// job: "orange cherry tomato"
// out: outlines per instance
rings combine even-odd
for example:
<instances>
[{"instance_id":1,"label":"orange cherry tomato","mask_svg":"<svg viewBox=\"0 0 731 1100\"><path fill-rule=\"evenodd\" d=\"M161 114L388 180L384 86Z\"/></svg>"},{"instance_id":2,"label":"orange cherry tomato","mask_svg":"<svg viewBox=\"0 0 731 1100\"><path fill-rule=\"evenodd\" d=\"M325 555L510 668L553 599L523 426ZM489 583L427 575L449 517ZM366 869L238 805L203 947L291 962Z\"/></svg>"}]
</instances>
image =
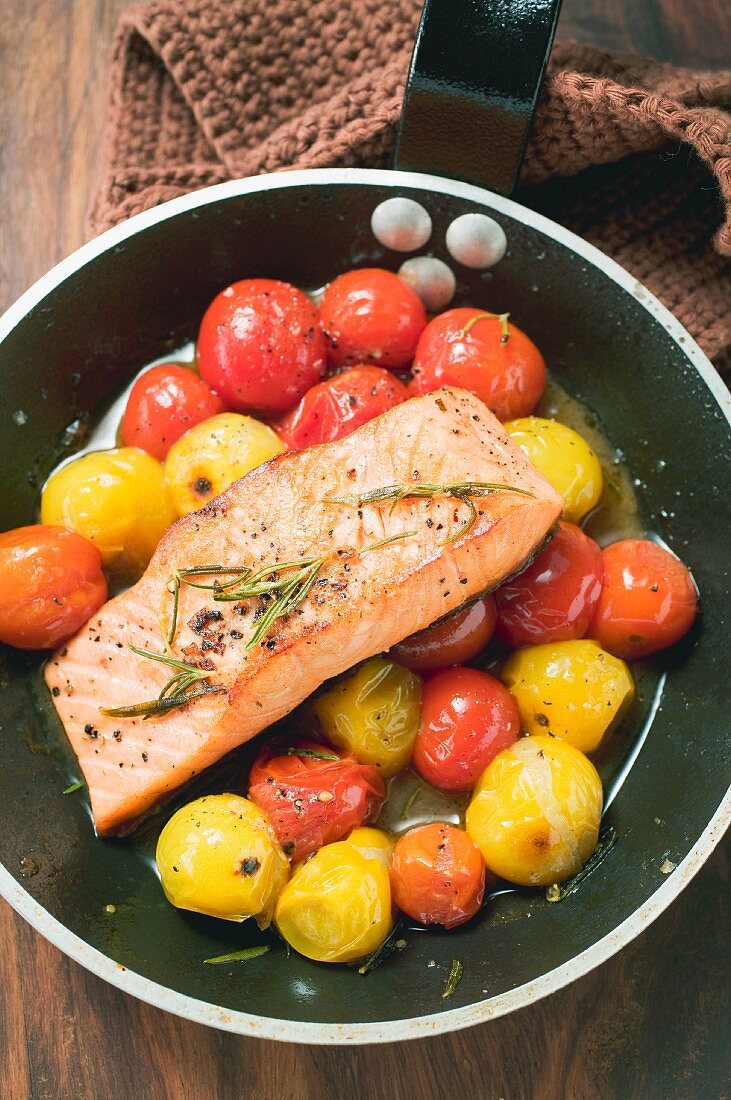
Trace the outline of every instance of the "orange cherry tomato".
<instances>
[{"instance_id":1,"label":"orange cherry tomato","mask_svg":"<svg viewBox=\"0 0 731 1100\"><path fill-rule=\"evenodd\" d=\"M458 926L471 918L479 910L485 891L485 866L478 847L465 831L448 823L431 823L410 830L398 839L394 849L390 875L392 897L396 905L408 916L425 925L441 925L448 929Z\"/></svg>"},{"instance_id":2,"label":"orange cherry tomato","mask_svg":"<svg viewBox=\"0 0 731 1100\"><path fill-rule=\"evenodd\" d=\"M530 339L510 320L507 335L500 319L473 308L456 308L439 315L430 322L420 337L414 358L412 390L415 394L425 394L445 385L457 386L473 392L503 421L528 416L539 400L546 385L546 369L542 355Z\"/></svg>"},{"instance_id":3,"label":"orange cherry tomato","mask_svg":"<svg viewBox=\"0 0 731 1100\"><path fill-rule=\"evenodd\" d=\"M697 613L697 590L691 574L685 565L668 550L649 540L630 539L618 541L603 550L604 574L601 593L587 634L605 649L616 656L628 659L648 656L674 644L691 628Z\"/></svg>"},{"instance_id":4,"label":"orange cherry tomato","mask_svg":"<svg viewBox=\"0 0 731 1100\"><path fill-rule=\"evenodd\" d=\"M67 640L88 620L107 598L107 583L103 573L100 552L87 538L62 527L31 525L0 534L0 641L22 649L52 648Z\"/></svg>"},{"instance_id":5,"label":"orange cherry tomato","mask_svg":"<svg viewBox=\"0 0 731 1100\"><path fill-rule=\"evenodd\" d=\"M413 748L412 765L422 778L439 789L447 791L468 791L473 787L486 767L499 752L513 744L520 735L521 726L520 713L516 700L502 683L486 672L467 668L454 668L441 671L426 681L423 688L421 725Z\"/></svg>"},{"instance_id":6,"label":"orange cherry tomato","mask_svg":"<svg viewBox=\"0 0 731 1100\"><path fill-rule=\"evenodd\" d=\"M496 622L496 611L493 597L488 595L463 607L429 627L407 638L392 649L389 654L401 664L416 672L424 672L469 662L485 648L493 634Z\"/></svg>"},{"instance_id":7,"label":"orange cherry tomato","mask_svg":"<svg viewBox=\"0 0 731 1100\"><path fill-rule=\"evenodd\" d=\"M325 371L326 345L315 307L304 293L290 284L272 279L246 279L234 283L219 293L209 306L202 320L198 338L197 355L201 377L234 411L274 416L292 407L310 387L321 379Z\"/></svg>"},{"instance_id":8,"label":"orange cherry tomato","mask_svg":"<svg viewBox=\"0 0 731 1100\"><path fill-rule=\"evenodd\" d=\"M276 755L268 745L258 755L251 769L248 796L267 816L285 853L294 861L301 861L324 845L340 840L352 830L373 820L386 797L385 783L376 767L359 763L349 753L315 742L299 742L291 753Z\"/></svg>"},{"instance_id":9,"label":"orange cherry tomato","mask_svg":"<svg viewBox=\"0 0 731 1100\"><path fill-rule=\"evenodd\" d=\"M567 522L561 522L559 529L547 547L522 574L500 587L495 593L498 620L497 631L499 637L514 649L523 646L578 639L585 636L600 594L604 566L601 548L577 526Z\"/></svg>"},{"instance_id":10,"label":"orange cherry tomato","mask_svg":"<svg viewBox=\"0 0 731 1100\"><path fill-rule=\"evenodd\" d=\"M320 316L329 345L328 360L333 367L341 367L367 361L389 368L404 369L410 367L419 337L427 323L424 306L414 288L404 280L390 271L376 268L362 268L341 275L327 286L320 305Z\"/></svg>"},{"instance_id":11,"label":"orange cherry tomato","mask_svg":"<svg viewBox=\"0 0 731 1100\"><path fill-rule=\"evenodd\" d=\"M409 391L391 372L373 365L362 365L345 371L312 387L294 409L272 426L291 449L302 449L317 444L336 440L347 435L365 423L408 398Z\"/></svg>"},{"instance_id":12,"label":"orange cherry tomato","mask_svg":"<svg viewBox=\"0 0 731 1100\"><path fill-rule=\"evenodd\" d=\"M120 437L125 446L138 447L162 462L173 444L190 428L214 415L224 412L226 408L219 396L189 368L179 364L171 363L151 368L139 377L132 388L120 426Z\"/></svg>"}]
</instances>

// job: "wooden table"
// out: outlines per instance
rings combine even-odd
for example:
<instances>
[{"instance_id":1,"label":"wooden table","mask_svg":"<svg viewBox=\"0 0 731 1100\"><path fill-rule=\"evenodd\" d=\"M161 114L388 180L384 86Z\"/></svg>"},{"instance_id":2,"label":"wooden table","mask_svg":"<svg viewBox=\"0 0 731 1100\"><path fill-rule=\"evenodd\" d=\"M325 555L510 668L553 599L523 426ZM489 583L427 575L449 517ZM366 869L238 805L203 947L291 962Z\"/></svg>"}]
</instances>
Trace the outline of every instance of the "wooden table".
<instances>
[{"instance_id":1,"label":"wooden table","mask_svg":"<svg viewBox=\"0 0 731 1100\"><path fill-rule=\"evenodd\" d=\"M727 908L729 843L710 860L674 906L619 956L553 997L504 1019L444 1037L373 1048L308 1048L240 1038L206 1029L143 1005L92 976L42 939L4 904L0 904L0 933L4 957L0 995L0 1099L5 1100L236 1100L311 1100L332 1097L428 1100L450 1096L491 1100L590 1100L609 1097L619 1100L712 1099L731 1096L731 1060L728 1055L729 991L727 956L731 940ZM84 209L91 189L104 113L108 48L115 23L127 0L0 0L0 310L46 269L82 242ZM566 0L559 34L688 65L715 67L728 63L729 0Z\"/></svg>"}]
</instances>

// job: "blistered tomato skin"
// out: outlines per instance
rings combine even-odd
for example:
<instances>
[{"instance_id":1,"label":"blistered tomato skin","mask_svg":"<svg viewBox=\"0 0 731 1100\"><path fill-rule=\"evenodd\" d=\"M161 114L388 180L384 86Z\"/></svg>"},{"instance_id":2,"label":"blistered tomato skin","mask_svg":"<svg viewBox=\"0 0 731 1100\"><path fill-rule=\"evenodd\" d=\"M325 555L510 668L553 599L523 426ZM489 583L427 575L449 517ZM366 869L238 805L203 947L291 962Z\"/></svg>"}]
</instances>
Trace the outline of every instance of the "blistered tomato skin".
<instances>
[{"instance_id":1,"label":"blistered tomato skin","mask_svg":"<svg viewBox=\"0 0 731 1100\"><path fill-rule=\"evenodd\" d=\"M327 286L320 305L320 316L328 344L328 362L335 368L349 366L366 361L394 369L407 369L411 364L417 343L427 321L424 305L413 287L392 272L376 268L362 268L341 275Z\"/></svg>"},{"instance_id":2,"label":"blistered tomato skin","mask_svg":"<svg viewBox=\"0 0 731 1100\"><path fill-rule=\"evenodd\" d=\"M604 563L600 547L579 528L573 524L561 522L559 529L547 547L522 574L500 587L495 594L498 621L497 636L514 648L528 645L576 639L585 636L601 592Z\"/></svg>"},{"instance_id":3,"label":"blistered tomato skin","mask_svg":"<svg viewBox=\"0 0 731 1100\"><path fill-rule=\"evenodd\" d=\"M66 641L85 623L107 598L107 586L98 549L85 538L61 527L32 525L0 533L0 642L24 649L52 648Z\"/></svg>"},{"instance_id":4,"label":"blistered tomato skin","mask_svg":"<svg viewBox=\"0 0 731 1100\"><path fill-rule=\"evenodd\" d=\"M41 519L44 524L65 526L89 539L100 551L104 565L114 577L127 581L136 580L145 569L165 531L177 518L169 493L162 466L147 453L136 448L127 447L83 455L53 473L44 487L41 504Z\"/></svg>"},{"instance_id":5,"label":"blistered tomato skin","mask_svg":"<svg viewBox=\"0 0 731 1100\"><path fill-rule=\"evenodd\" d=\"M297 868L279 898L275 919L280 935L299 953L315 961L331 963L355 961L374 951L390 933L392 925L389 873L378 859L366 858L350 843L342 841L324 847Z\"/></svg>"},{"instance_id":6,"label":"blistered tomato skin","mask_svg":"<svg viewBox=\"0 0 731 1100\"><path fill-rule=\"evenodd\" d=\"M246 279L232 284L216 296L204 315L198 335L197 355L201 377L233 409L240 412L268 415L276 415L292 407L308 389L322 379L326 362L326 343L320 327L316 309L304 293L290 284L272 279Z\"/></svg>"},{"instance_id":7,"label":"blistered tomato skin","mask_svg":"<svg viewBox=\"0 0 731 1100\"><path fill-rule=\"evenodd\" d=\"M648 540L623 540L606 547L603 552L604 578L601 592L589 632L605 649L619 657L630 659L650 656L676 643L687 633L697 616L697 589L688 568L668 550Z\"/></svg>"},{"instance_id":8,"label":"blistered tomato skin","mask_svg":"<svg viewBox=\"0 0 731 1100\"><path fill-rule=\"evenodd\" d=\"M271 428L254 418L234 413L222 413L198 424L187 432L171 447L165 462L165 475L177 513L181 516L197 510L253 469L285 451L285 444Z\"/></svg>"},{"instance_id":9,"label":"blistered tomato skin","mask_svg":"<svg viewBox=\"0 0 731 1100\"><path fill-rule=\"evenodd\" d=\"M285 853L294 862L301 861L324 845L340 840L357 827L374 819L386 797L385 785L379 771L372 766L358 763L351 755L314 742L301 742L287 755L275 755L269 747L265 747L254 762L249 779L249 798L265 812L274 829ZM297 754L297 749L312 753L327 754L335 760Z\"/></svg>"},{"instance_id":10,"label":"blistered tomato skin","mask_svg":"<svg viewBox=\"0 0 731 1100\"><path fill-rule=\"evenodd\" d=\"M389 371L370 364L349 369L312 387L293 410L275 423L275 429L291 449L300 449L342 438L370 420L407 399L409 395L407 388Z\"/></svg>"},{"instance_id":11,"label":"blistered tomato skin","mask_svg":"<svg viewBox=\"0 0 731 1100\"><path fill-rule=\"evenodd\" d=\"M558 421L532 416L505 422L505 429L517 445L521 447L529 459L563 498L565 503L563 517L567 522L578 523L599 504L603 488L603 475L598 458L583 438L572 429Z\"/></svg>"},{"instance_id":12,"label":"blistered tomato skin","mask_svg":"<svg viewBox=\"0 0 731 1100\"><path fill-rule=\"evenodd\" d=\"M171 363L151 368L138 378L131 390L120 427L120 439L125 446L141 448L162 463L174 442L189 429L205 419L225 411L225 404L191 368L179 364Z\"/></svg>"},{"instance_id":13,"label":"blistered tomato skin","mask_svg":"<svg viewBox=\"0 0 731 1100\"><path fill-rule=\"evenodd\" d=\"M451 824L432 823L414 828L398 839L394 849L390 875L392 896L395 905L408 916L424 925L439 925L449 929L465 923L480 909L485 889L485 866L478 847L467 833Z\"/></svg>"},{"instance_id":14,"label":"blistered tomato skin","mask_svg":"<svg viewBox=\"0 0 731 1100\"><path fill-rule=\"evenodd\" d=\"M415 672L420 673L466 663L474 658L486 647L494 632L497 616L493 597L489 595L469 604L424 630L412 635L391 649L390 654L396 661Z\"/></svg>"},{"instance_id":15,"label":"blistered tomato skin","mask_svg":"<svg viewBox=\"0 0 731 1100\"><path fill-rule=\"evenodd\" d=\"M603 650L596 642L585 639L524 648L513 654L503 666L502 678L517 701L524 727L530 734L549 734L568 742L586 754L595 751L608 731L622 718L634 697L634 683L629 668L622 660Z\"/></svg>"},{"instance_id":16,"label":"blistered tomato skin","mask_svg":"<svg viewBox=\"0 0 731 1100\"><path fill-rule=\"evenodd\" d=\"M542 355L527 335L510 321L507 337L499 318L490 316L475 308L455 308L439 315L428 324L419 341L414 360L412 392L417 395L431 392L444 385L458 386L474 393L502 420L525 416L532 411L542 395L546 382L546 369Z\"/></svg>"},{"instance_id":17,"label":"blistered tomato skin","mask_svg":"<svg viewBox=\"0 0 731 1100\"><path fill-rule=\"evenodd\" d=\"M362 763L374 765L384 778L392 777L408 765L419 725L422 684L418 677L402 666L379 656L370 659L315 700L314 713L327 740L345 749Z\"/></svg>"},{"instance_id":18,"label":"blistered tomato skin","mask_svg":"<svg viewBox=\"0 0 731 1100\"><path fill-rule=\"evenodd\" d=\"M454 792L470 790L491 760L520 736L521 726L519 709L515 700L505 686L489 674L475 669L455 668L438 672L424 684L422 699L422 719L413 750L412 764L421 777L439 789Z\"/></svg>"},{"instance_id":19,"label":"blistered tomato skin","mask_svg":"<svg viewBox=\"0 0 731 1100\"><path fill-rule=\"evenodd\" d=\"M526 886L544 886L561 882L577 873L593 853L597 843L603 800L601 781L591 762L571 744L549 736L534 736L521 739L494 759L480 779L466 814L466 829L479 848L489 870L510 882Z\"/></svg>"},{"instance_id":20,"label":"blistered tomato skin","mask_svg":"<svg viewBox=\"0 0 731 1100\"><path fill-rule=\"evenodd\" d=\"M176 907L236 922L254 917L261 928L266 928L271 920L276 902L289 876L289 864L265 815L250 801L236 794L227 793L202 797L179 809L170 819L160 834L155 857L166 897Z\"/></svg>"}]
</instances>

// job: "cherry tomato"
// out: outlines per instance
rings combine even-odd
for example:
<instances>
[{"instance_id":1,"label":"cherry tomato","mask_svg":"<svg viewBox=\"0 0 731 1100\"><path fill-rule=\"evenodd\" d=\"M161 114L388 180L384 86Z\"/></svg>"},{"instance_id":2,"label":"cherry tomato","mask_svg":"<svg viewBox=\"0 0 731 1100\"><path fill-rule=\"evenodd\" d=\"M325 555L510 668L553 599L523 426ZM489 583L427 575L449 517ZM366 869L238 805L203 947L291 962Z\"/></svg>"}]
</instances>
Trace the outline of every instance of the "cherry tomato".
<instances>
[{"instance_id":1,"label":"cherry tomato","mask_svg":"<svg viewBox=\"0 0 731 1100\"><path fill-rule=\"evenodd\" d=\"M302 449L317 444L336 440L347 435L365 423L408 398L409 391L391 372L372 365L362 365L345 371L312 387L295 408L275 424L276 431L292 449Z\"/></svg>"},{"instance_id":2,"label":"cherry tomato","mask_svg":"<svg viewBox=\"0 0 731 1100\"><path fill-rule=\"evenodd\" d=\"M546 383L546 369L542 355L530 339L511 321L507 322L507 334L500 318L473 308L456 308L439 315L430 322L420 337L414 358L412 391L417 394L425 394L445 385L457 386L473 392L502 420L525 416L532 411L542 394Z\"/></svg>"},{"instance_id":3,"label":"cherry tomato","mask_svg":"<svg viewBox=\"0 0 731 1100\"><path fill-rule=\"evenodd\" d=\"M83 536L59 526L31 525L0 534L0 641L24 649L52 648L69 639L107 599L107 583L103 573L100 551Z\"/></svg>"},{"instance_id":4,"label":"cherry tomato","mask_svg":"<svg viewBox=\"0 0 731 1100\"><path fill-rule=\"evenodd\" d=\"M628 539L617 542L603 549L604 575L601 593L588 634L598 641L602 647L617 656L630 659L649 656L674 644L689 630L697 615L697 590L688 568L669 551L649 540Z\"/></svg>"},{"instance_id":5,"label":"cherry tomato","mask_svg":"<svg viewBox=\"0 0 731 1100\"><path fill-rule=\"evenodd\" d=\"M379 268L362 268L338 276L325 290L320 307L320 316L329 345L328 359L332 366L340 367L371 361L384 367L403 369L410 366L421 333L427 322L424 306L413 287L394 273Z\"/></svg>"},{"instance_id":6,"label":"cherry tomato","mask_svg":"<svg viewBox=\"0 0 731 1100\"><path fill-rule=\"evenodd\" d=\"M495 592L498 620L497 633L500 638L514 648L522 646L577 639L585 636L600 594L604 565L600 547L578 527L562 521L558 531L548 546L521 575L502 586Z\"/></svg>"},{"instance_id":7,"label":"cherry tomato","mask_svg":"<svg viewBox=\"0 0 731 1100\"><path fill-rule=\"evenodd\" d=\"M249 798L266 813L285 852L293 861L301 861L324 845L340 840L353 829L373 820L386 796L385 785L378 770L371 765L359 764L352 755L314 742L301 742L291 754L275 755L269 747L263 749L255 761L249 777Z\"/></svg>"},{"instance_id":8,"label":"cherry tomato","mask_svg":"<svg viewBox=\"0 0 731 1100\"><path fill-rule=\"evenodd\" d=\"M521 725L518 705L508 689L490 674L475 669L457 668L439 672L424 684L422 699L422 720L413 750L412 763L417 772L428 782L439 789L449 791L469 791L493 758L519 738Z\"/></svg>"},{"instance_id":9,"label":"cherry tomato","mask_svg":"<svg viewBox=\"0 0 731 1100\"><path fill-rule=\"evenodd\" d=\"M467 663L483 650L492 636L496 621L496 611L493 597L488 595L458 610L424 630L410 636L390 650L390 655L401 664L416 672L425 672L453 665Z\"/></svg>"},{"instance_id":10,"label":"cherry tomato","mask_svg":"<svg viewBox=\"0 0 731 1100\"><path fill-rule=\"evenodd\" d=\"M394 849L390 875L392 897L396 905L408 916L426 925L438 924L450 929L467 921L479 910L485 891L485 866L478 847L465 831L447 823L431 823L410 830L398 840Z\"/></svg>"},{"instance_id":11,"label":"cherry tomato","mask_svg":"<svg viewBox=\"0 0 731 1100\"><path fill-rule=\"evenodd\" d=\"M315 308L304 293L288 283L269 279L246 279L232 284L217 295L206 311L199 331L197 353L201 377L236 411L275 415L292 407L309 388L321 379L325 371L326 346Z\"/></svg>"},{"instance_id":12,"label":"cherry tomato","mask_svg":"<svg viewBox=\"0 0 731 1100\"><path fill-rule=\"evenodd\" d=\"M132 388L120 426L120 437L125 446L140 448L162 462L173 443L189 429L205 419L225 411L224 402L190 368L173 363L152 367L138 378Z\"/></svg>"}]
</instances>

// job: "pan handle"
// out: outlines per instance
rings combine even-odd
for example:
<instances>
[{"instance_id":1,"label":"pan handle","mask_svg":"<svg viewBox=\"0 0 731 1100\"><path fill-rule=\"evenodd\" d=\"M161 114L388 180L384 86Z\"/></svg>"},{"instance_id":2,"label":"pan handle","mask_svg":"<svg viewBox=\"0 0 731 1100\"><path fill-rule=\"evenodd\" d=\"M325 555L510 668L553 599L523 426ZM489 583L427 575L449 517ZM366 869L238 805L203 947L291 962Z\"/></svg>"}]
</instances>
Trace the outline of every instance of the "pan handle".
<instances>
[{"instance_id":1,"label":"pan handle","mask_svg":"<svg viewBox=\"0 0 731 1100\"><path fill-rule=\"evenodd\" d=\"M556 29L561 0L426 0L417 34L405 96L395 156L395 167L457 178L484 186L508 196L516 185L528 135Z\"/></svg>"}]
</instances>

